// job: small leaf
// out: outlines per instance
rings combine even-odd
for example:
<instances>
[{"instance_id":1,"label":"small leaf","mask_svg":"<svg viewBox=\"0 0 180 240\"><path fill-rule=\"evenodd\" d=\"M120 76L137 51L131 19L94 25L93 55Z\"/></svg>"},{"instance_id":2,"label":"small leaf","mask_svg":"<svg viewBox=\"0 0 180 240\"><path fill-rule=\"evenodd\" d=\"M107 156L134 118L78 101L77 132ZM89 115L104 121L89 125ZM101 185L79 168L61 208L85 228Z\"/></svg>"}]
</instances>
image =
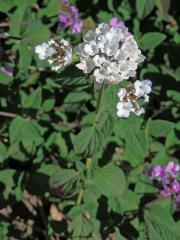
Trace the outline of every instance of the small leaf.
<instances>
[{"instance_id":1,"label":"small leaf","mask_svg":"<svg viewBox=\"0 0 180 240\"><path fill-rule=\"evenodd\" d=\"M147 50L156 48L159 45L166 39L166 35L158 32L147 32L149 33L145 33L142 37L140 41L140 42L142 46L143 50Z\"/></svg>"}]
</instances>

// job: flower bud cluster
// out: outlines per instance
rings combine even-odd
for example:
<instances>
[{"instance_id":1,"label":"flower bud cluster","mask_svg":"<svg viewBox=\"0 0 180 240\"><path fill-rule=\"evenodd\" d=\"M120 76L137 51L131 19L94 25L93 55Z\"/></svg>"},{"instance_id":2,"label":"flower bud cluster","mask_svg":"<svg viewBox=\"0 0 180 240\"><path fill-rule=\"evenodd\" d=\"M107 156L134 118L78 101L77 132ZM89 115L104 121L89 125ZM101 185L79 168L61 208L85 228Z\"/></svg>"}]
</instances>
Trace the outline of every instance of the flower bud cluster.
<instances>
[{"instance_id":1,"label":"flower bud cluster","mask_svg":"<svg viewBox=\"0 0 180 240\"><path fill-rule=\"evenodd\" d=\"M117 114L119 117L123 117L125 118L129 117L131 112L132 112L139 116L140 115L143 113L144 113L144 108L139 106L138 100L139 101L140 99L144 99L144 102L148 102L149 101L149 97L148 95L151 91L152 82L149 80L147 80L141 81L138 80L134 82L133 86L126 88L121 88L118 93L119 101L117 104Z\"/></svg>"},{"instance_id":2,"label":"flower bud cluster","mask_svg":"<svg viewBox=\"0 0 180 240\"><path fill-rule=\"evenodd\" d=\"M105 23L100 23L97 28L88 31L84 37L84 42L79 44L77 51L77 53L80 57L80 62L76 66L84 72L84 73L89 74L94 81L100 84L117 83L135 76L137 68L139 63L143 62L145 57L142 54L132 34L129 33L127 28L124 25L112 27Z\"/></svg>"},{"instance_id":3,"label":"flower bud cluster","mask_svg":"<svg viewBox=\"0 0 180 240\"><path fill-rule=\"evenodd\" d=\"M163 198L170 197L168 196L172 197L173 201L173 204L176 210L180 210L180 182L177 178L178 175L180 171L180 167L179 165L174 163L175 162L169 162L165 167L158 165L155 166L147 170L148 175L150 180L154 180L157 184L157 186L160 186L160 196Z\"/></svg>"},{"instance_id":4,"label":"flower bud cluster","mask_svg":"<svg viewBox=\"0 0 180 240\"><path fill-rule=\"evenodd\" d=\"M52 39L51 40L35 47L35 51L38 55L41 60L48 59L49 64L52 65L52 70L57 71L62 67L67 65L71 63L72 59L72 50L69 45L69 42L63 39L62 39L58 42Z\"/></svg>"}]
</instances>

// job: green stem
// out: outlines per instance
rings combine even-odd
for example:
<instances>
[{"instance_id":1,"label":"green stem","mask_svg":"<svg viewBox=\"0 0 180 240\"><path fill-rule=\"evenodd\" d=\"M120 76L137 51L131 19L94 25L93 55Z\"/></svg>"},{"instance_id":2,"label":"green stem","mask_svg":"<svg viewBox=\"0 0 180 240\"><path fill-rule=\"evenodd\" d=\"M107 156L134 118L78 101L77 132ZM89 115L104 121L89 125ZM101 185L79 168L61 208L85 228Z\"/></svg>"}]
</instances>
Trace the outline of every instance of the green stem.
<instances>
[{"instance_id":1,"label":"green stem","mask_svg":"<svg viewBox=\"0 0 180 240\"><path fill-rule=\"evenodd\" d=\"M101 107L103 96L104 90L104 86L103 84L99 92L97 103L95 114L95 118L94 122L96 122L100 114Z\"/></svg>"},{"instance_id":2,"label":"green stem","mask_svg":"<svg viewBox=\"0 0 180 240\"><path fill-rule=\"evenodd\" d=\"M98 97L96 110L95 112L95 116L94 123L96 122L100 114L101 107L103 95L104 89L104 85L102 85L101 89L100 89ZM84 193L84 187L83 185L79 192L77 197L76 204L79 205L81 204L83 195ZM85 167L86 165L87 178L89 175L88 173L91 166L92 160L92 158L88 157L86 160L86 164Z\"/></svg>"},{"instance_id":3,"label":"green stem","mask_svg":"<svg viewBox=\"0 0 180 240\"><path fill-rule=\"evenodd\" d=\"M77 205L80 205L81 203L84 191L84 188L81 188L78 195L76 202Z\"/></svg>"}]
</instances>

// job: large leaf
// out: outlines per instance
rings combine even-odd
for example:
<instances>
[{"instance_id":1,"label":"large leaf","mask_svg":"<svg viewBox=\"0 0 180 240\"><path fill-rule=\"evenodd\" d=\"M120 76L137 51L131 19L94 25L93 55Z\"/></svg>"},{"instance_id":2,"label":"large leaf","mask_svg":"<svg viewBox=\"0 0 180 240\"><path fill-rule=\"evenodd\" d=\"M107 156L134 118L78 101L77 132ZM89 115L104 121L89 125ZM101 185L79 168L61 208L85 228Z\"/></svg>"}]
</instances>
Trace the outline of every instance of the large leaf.
<instances>
[{"instance_id":1,"label":"large leaf","mask_svg":"<svg viewBox=\"0 0 180 240\"><path fill-rule=\"evenodd\" d=\"M111 164L109 164L101 168L99 168L95 171L94 176L92 181L93 183L100 193L108 197L113 196L117 196L121 195L124 191L126 187L126 182L124 174L122 170L118 167Z\"/></svg>"},{"instance_id":2,"label":"large leaf","mask_svg":"<svg viewBox=\"0 0 180 240\"><path fill-rule=\"evenodd\" d=\"M75 137L74 144L74 149L76 154L81 154L85 156L91 156L97 153L102 149L103 145L103 139L101 134L99 130L94 126L90 127L89 127L83 130Z\"/></svg>"},{"instance_id":3,"label":"large leaf","mask_svg":"<svg viewBox=\"0 0 180 240\"><path fill-rule=\"evenodd\" d=\"M174 222L172 217L171 216L168 212L168 211L163 208L162 208L159 206L152 206L152 207L148 209L145 213L145 218L146 228L147 234L150 240L158 239L159 240L165 240L163 239L170 240L176 240L180 239L180 237L179 233L176 228L175 222Z\"/></svg>"},{"instance_id":4,"label":"large leaf","mask_svg":"<svg viewBox=\"0 0 180 240\"><path fill-rule=\"evenodd\" d=\"M156 48L158 46L166 39L166 35L158 32L147 32L149 33L145 33L142 37L140 41L140 42L142 46L143 50L147 50Z\"/></svg>"}]
</instances>

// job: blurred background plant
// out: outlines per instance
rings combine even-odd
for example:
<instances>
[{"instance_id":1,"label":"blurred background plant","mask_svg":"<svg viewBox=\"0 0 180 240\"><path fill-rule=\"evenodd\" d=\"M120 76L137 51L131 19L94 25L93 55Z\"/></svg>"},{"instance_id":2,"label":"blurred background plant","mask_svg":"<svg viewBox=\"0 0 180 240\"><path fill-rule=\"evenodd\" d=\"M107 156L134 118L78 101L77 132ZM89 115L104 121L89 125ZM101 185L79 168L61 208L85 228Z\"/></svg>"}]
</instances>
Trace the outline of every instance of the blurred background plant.
<instances>
[{"instance_id":1,"label":"blurred background plant","mask_svg":"<svg viewBox=\"0 0 180 240\"><path fill-rule=\"evenodd\" d=\"M159 198L158 189L148 179L145 168L159 165L165 166L171 161L175 163L179 162L180 128L179 114L180 100L179 86L180 76L179 56L180 40L179 24L180 12L180 1L176 0L105 0L82 1L36 0L1 0L0 5L0 152L0 239L143 239L158 239L169 240L180 239L179 223L179 212L172 206L170 197ZM114 17L123 22L135 36L137 42L146 57L146 61L138 71L137 79L151 79L153 83L153 91L146 109L146 114L141 118L134 115L127 119L117 119L114 111L117 100L116 95L117 90L116 86L110 86L106 89L102 103L102 111L96 126L84 133L85 139L78 133L85 127L91 125L96 105L97 94L88 78L72 66L58 74L51 71L48 64L44 61L40 61L34 51L36 45L53 38L64 38L70 41L73 47L80 42L84 33L102 22L108 23ZM84 158L87 152L93 154L90 172L88 159Z\"/></svg>"}]
</instances>

